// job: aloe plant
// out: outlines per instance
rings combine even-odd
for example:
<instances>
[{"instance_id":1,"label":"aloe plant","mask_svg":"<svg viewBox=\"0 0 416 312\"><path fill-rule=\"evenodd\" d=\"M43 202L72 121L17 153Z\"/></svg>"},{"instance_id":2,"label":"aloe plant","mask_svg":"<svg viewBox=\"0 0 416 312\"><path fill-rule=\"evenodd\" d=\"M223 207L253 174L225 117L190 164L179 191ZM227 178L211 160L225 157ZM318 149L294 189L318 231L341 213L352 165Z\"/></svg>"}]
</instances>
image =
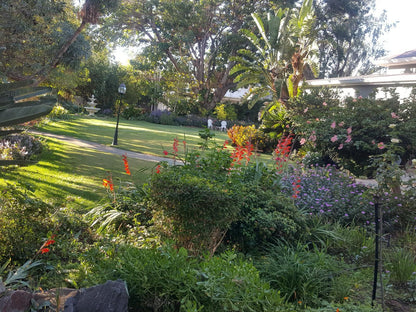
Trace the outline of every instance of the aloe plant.
<instances>
[{"instance_id":1,"label":"aloe plant","mask_svg":"<svg viewBox=\"0 0 416 312\"><path fill-rule=\"evenodd\" d=\"M21 82L0 84L0 127L14 126L40 117L48 114L52 109L56 102L56 97L50 95L53 89L46 87L31 87L32 81L24 81L26 82Z\"/></svg>"},{"instance_id":2,"label":"aloe plant","mask_svg":"<svg viewBox=\"0 0 416 312\"><path fill-rule=\"evenodd\" d=\"M13 133L21 132L21 130L10 129L2 130L1 128L15 126L25 122L30 121L48 114L53 108L56 102L56 97L51 95L53 89L46 87L31 87L33 81L22 81L20 82L0 84L0 133L0 137ZM25 163L25 161L17 160L0 160L0 166L14 165L16 164L20 165Z\"/></svg>"}]
</instances>

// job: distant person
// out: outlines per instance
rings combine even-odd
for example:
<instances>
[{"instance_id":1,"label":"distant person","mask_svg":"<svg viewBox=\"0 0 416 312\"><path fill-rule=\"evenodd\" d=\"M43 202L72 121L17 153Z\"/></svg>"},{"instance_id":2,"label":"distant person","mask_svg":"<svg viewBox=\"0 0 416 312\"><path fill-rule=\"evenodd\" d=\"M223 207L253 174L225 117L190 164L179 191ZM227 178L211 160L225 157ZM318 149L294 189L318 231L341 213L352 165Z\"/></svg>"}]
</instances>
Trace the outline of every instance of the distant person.
<instances>
[{"instance_id":1,"label":"distant person","mask_svg":"<svg viewBox=\"0 0 416 312\"><path fill-rule=\"evenodd\" d=\"M209 118L207 122L208 129L213 129L213 123L212 119Z\"/></svg>"},{"instance_id":2,"label":"distant person","mask_svg":"<svg viewBox=\"0 0 416 312\"><path fill-rule=\"evenodd\" d=\"M220 130L223 131L227 131L227 123L224 119L222 122L221 120L221 126Z\"/></svg>"}]
</instances>

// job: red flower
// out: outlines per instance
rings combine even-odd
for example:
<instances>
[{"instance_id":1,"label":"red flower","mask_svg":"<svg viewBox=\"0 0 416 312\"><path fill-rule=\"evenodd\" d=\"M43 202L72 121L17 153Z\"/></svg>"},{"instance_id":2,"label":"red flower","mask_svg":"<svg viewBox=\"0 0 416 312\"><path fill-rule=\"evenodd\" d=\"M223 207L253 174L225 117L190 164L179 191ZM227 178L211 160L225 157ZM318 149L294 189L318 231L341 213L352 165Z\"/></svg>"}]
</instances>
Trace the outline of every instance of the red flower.
<instances>
[{"instance_id":1,"label":"red flower","mask_svg":"<svg viewBox=\"0 0 416 312\"><path fill-rule=\"evenodd\" d=\"M56 242L55 241L55 240L50 239L49 241L48 239L44 245L45 247L50 245Z\"/></svg>"},{"instance_id":2,"label":"red flower","mask_svg":"<svg viewBox=\"0 0 416 312\"><path fill-rule=\"evenodd\" d=\"M48 248L42 248L41 250L41 254L44 254L49 252L51 250Z\"/></svg>"},{"instance_id":3,"label":"red flower","mask_svg":"<svg viewBox=\"0 0 416 312\"><path fill-rule=\"evenodd\" d=\"M168 151L164 150L163 152L166 157L168 155Z\"/></svg>"},{"instance_id":4,"label":"red flower","mask_svg":"<svg viewBox=\"0 0 416 312\"><path fill-rule=\"evenodd\" d=\"M173 149L175 153L175 156L178 152L178 139L176 138L175 137L173 145Z\"/></svg>"},{"instance_id":5,"label":"red flower","mask_svg":"<svg viewBox=\"0 0 416 312\"><path fill-rule=\"evenodd\" d=\"M159 174L160 172L161 165L158 165L156 168L156 173Z\"/></svg>"},{"instance_id":6,"label":"red flower","mask_svg":"<svg viewBox=\"0 0 416 312\"><path fill-rule=\"evenodd\" d=\"M128 165L127 155L123 155L123 157L122 155L124 163L126 174L131 175L131 173L129 169L129 163Z\"/></svg>"}]
</instances>

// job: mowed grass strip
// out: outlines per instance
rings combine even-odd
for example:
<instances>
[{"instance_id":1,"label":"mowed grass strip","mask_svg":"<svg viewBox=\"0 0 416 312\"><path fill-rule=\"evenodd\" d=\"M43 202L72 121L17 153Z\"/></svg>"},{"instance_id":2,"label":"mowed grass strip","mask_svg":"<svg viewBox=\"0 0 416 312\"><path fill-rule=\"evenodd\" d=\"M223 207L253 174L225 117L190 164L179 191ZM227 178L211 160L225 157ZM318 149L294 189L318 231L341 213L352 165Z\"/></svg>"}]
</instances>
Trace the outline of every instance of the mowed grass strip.
<instances>
[{"instance_id":1,"label":"mowed grass strip","mask_svg":"<svg viewBox=\"0 0 416 312\"><path fill-rule=\"evenodd\" d=\"M136 159L128 159L132 175L128 176L125 172L122 156L79 147L53 138L44 138L46 148L37 162L26 166L2 168L0 178L0 185L18 185L24 189L33 191L35 196L56 206L69 207L80 211L94 206L107 195L102 182L111 175L116 188L123 182L133 182L140 185L147 181L151 171L156 166L156 162L148 162Z\"/></svg>"},{"instance_id":2,"label":"mowed grass strip","mask_svg":"<svg viewBox=\"0 0 416 312\"><path fill-rule=\"evenodd\" d=\"M128 120L120 119L118 131L118 144L116 148L124 149L130 151L163 157L165 150L171 153L174 138L178 139L182 146L182 141L186 141L187 149L197 149L202 140L198 134L201 128L163 125L140 121ZM40 126L38 130L72 137L90 141L110 146L113 140L116 124L115 118L79 116L74 116L69 120L55 121L51 121ZM222 145L225 140L229 140L227 133L216 131L214 139L218 144ZM183 148L180 148L180 152L183 152Z\"/></svg>"}]
</instances>

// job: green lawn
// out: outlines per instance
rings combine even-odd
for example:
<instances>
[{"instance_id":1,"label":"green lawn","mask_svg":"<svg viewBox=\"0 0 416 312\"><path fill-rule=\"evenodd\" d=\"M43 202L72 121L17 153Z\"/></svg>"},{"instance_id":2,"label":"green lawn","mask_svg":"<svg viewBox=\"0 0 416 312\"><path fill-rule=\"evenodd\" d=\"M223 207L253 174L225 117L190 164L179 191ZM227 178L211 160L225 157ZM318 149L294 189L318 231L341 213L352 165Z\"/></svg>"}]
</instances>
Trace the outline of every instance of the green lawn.
<instances>
[{"instance_id":1,"label":"green lawn","mask_svg":"<svg viewBox=\"0 0 416 312\"><path fill-rule=\"evenodd\" d=\"M72 144L48 137L42 137L47 147L40 158L39 162L27 166L2 169L0 176L0 185L12 184L21 186L25 189L33 191L36 196L57 206L64 206L82 210L93 207L107 194L102 184L102 180L112 175L115 186L121 181L132 181L139 184L146 182L151 170L156 166L156 162L148 162L130 158L129 163L132 176L125 175L124 164L121 156L79 147ZM158 156L164 156L163 151L166 150L171 153L174 138L179 138L179 155L183 154L182 140L186 140L188 150L198 149L198 143L202 142L198 134L200 128L161 125L140 121L134 121L120 120L119 128L118 147L113 147ZM107 145L111 145L115 128L115 119L97 117L73 116L69 120L51 121L40 126L37 130L73 137ZM216 131L214 139L217 143L222 145L225 140L229 139L226 133ZM264 160L270 160L271 156L260 156ZM147 169L143 173L142 169Z\"/></svg>"},{"instance_id":2,"label":"green lawn","mask_svg":"<svg viewBox=\"0 0 416 312\"><path fill-rule=\"evenodd\" d=\"M201 141L198 132L203 129L190 127L174 126L156 124L143 121L133 121L121 119L119 125L118 148L125 149L131 151L153 155L162 156L164 150L171 152L174 138L177 138L181 142L185 140L189 149L196 148ZM94 142L110 146L113 140L116 124L115 118L110 118L79 116L75 116L69 120L59 121L52 121L42 125L38 130L69 136ZM227 133L216 131L214 139L218 144L222 144L225 140L229 139Z\"/></svg>"},{"instance_id":3,"label":"green lawn","mask_svg":"<svg viewBox=\"0 0 416 312\"><path fill-rule=\"evenodd\" d=\"M64 206L82 210L96 205L107 194L101 182L111 173L115 186L121 181L133 181L137 183L142 183L146 181L151 169L155 166L155 162L148 162L135 159L129 159L132 176L125 175L123 159L117 155L86 149L51 138L46 138L47 149L43 153L39 162L23 167L17 167L3 168L0 175L0 185L12 184L21 186L27 190L32 190L36 196L56 206ZM135 173L141 169L149 169L143 173Z\"/></svg>"}]
</instances>

